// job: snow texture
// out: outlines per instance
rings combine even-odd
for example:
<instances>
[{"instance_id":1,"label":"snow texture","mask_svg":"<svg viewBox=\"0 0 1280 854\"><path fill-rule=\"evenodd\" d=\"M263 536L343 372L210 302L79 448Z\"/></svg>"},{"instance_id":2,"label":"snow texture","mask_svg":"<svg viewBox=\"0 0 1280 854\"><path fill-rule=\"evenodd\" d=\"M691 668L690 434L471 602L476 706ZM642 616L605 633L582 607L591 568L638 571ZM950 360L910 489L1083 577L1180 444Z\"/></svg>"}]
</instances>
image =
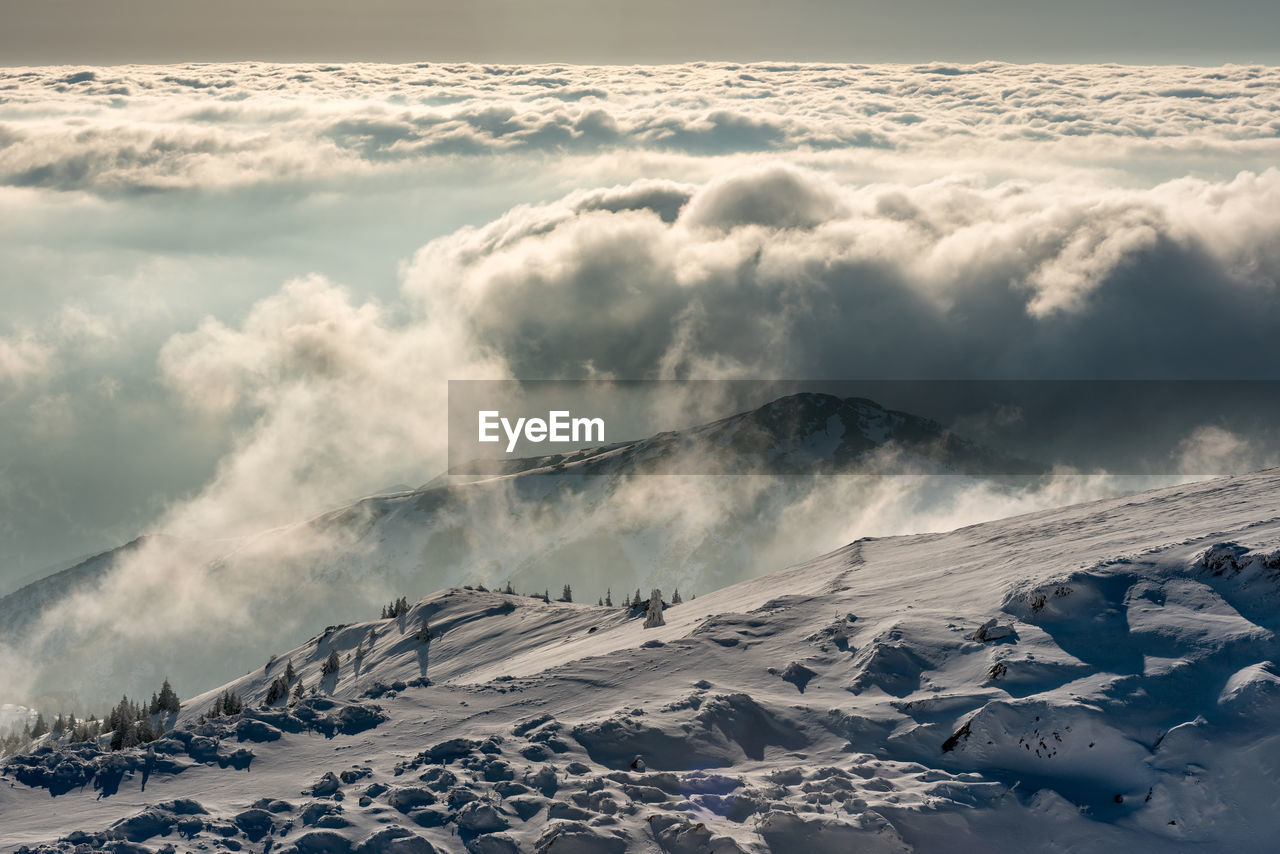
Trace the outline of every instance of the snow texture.
<instances>
[{"instance_id":1,"label":"snow texture","mask_svg":"<svg viewBox=\"0 0 1280 854\"><path fill-rule=\"evenodd\" d=\"M160 742L123 752L46 744L5 764L0 795L0 832L6 850L150 852L269 849L273 852L424 852L1105 851L1270 851L1280 823L1272 806L1279 747L1280 518L1273 508L1280 472L1266 471L977 525L947 533L863 540L810 562L666 608L664 625L646 628L639 611L452 588L429 596L396 618L330 628L260 669L183 703ZM268 706L261 700L289 663L313 695ZM216 697L230 689L246 700L242 714L201 721ZM334 652L340 669L322 673Z\"/></svg>"}]
</instances>

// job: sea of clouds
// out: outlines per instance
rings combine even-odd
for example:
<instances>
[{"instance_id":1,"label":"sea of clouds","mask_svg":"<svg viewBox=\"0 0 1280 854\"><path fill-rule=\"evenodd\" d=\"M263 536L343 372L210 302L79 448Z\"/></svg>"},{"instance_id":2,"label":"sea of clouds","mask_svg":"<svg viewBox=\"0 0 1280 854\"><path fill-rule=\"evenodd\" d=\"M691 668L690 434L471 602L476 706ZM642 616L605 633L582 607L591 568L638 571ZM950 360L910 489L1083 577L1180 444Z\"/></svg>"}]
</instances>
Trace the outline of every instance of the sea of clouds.
<instances>
[{"instance_id":1,"label":"sea of clouds","mask_svg":"<svg viewBox=\"0 0 1280 854\"><path fill-rule=\"evenodd\" d=\"M47 565L158 530L196 539L244 535L303 518L394 483L422 484L444 467L446 380L468 378L837 378L1272 379L1280 356L1280 69L1258 67L737 65L622 67L248 64L6 69L0 73L0 290L8 306L0 331L0 591ZM893 498L893 524L876 527L861 506L838 536L931 529L1115 490L1095 479L1089 486L997 500L988 489L956 490L945 502ZM170 585L192 604L220 595L199 572L177 585L183 562L152 555L78 608L75 642L97 643L140 588ZM1185 453L1206 455L1223 470L1267 464L1269 453L1221 430L1207 412L1204 429L1187 438ZM65 632L74 599L35 634ZM212 610L232 615L252 592L245 585Z\"/></svg>"}]
</instances>

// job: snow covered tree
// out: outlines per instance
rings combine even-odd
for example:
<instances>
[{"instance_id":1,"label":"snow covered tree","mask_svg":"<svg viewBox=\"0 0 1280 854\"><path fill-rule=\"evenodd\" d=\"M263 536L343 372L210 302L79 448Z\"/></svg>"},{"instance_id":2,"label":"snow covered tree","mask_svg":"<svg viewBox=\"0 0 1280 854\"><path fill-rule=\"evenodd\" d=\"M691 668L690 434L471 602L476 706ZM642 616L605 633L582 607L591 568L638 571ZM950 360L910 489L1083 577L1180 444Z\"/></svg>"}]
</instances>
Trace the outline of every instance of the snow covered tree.
<instances>
[{"instance_id":1,"label":"snow covered tree","mask_svg":"<svg viewBox=\"0 0 1280 854\"><path fill-rule=\"evenodd\" d=\"M290 658L287 663L285 674L285 683L292 684L297 676Z\"/></svg>"},{"instance_id":2,"label":"snow covered tree","mask_svg":"<svg viewBox=\"0 0 1280 854\"><path fill-rule=\"evenodd\" d=\"M424 619L416 635L417 640L422 643L429 643L431 632L429 621L424 618Z\"/></svg>"},{"instance_id":3,"label":"snow covered tree","mask_svg":"<svg viewBox=\"0 0 1280 854\"><path fill-rule=\"evenodd\" d=\"M678 588L676 588L673 594L673 598L671 604L674 605L682 604L683 600L679 592Z\"/></svg>"},{"instance_id":4,"label":"snow covered tree","mask_svg":"<svg viewBox=\"0 0 1280 854\"><path fill-rule=\"evenodd\" d=\"M660 589L655 588L651 593L650 599L647 608L644 628L651 628L665 625L663 614L663 603Z\"/></svg>"},{"instance_id":5,"label":"snow covered tree","mask_svg":"<svg viewBox=\"0 0 1280 854\"><path fill-rule=\"evenodd\" d=\"M331 651L322 668L322 675L336 674L340 667L340 661L336 646Z\"/></svg>"},{"instance_id":6,"label":"snow covered tree","mask_svg":"<svg viewBox=\"0 0 1280 854\"><path fill-rule=\"evenodd\" d=\"M304 680L299 679L295 684L290 704L295 705L303 699L305 695L305 691Z\"/></svg>"}]
</instances>

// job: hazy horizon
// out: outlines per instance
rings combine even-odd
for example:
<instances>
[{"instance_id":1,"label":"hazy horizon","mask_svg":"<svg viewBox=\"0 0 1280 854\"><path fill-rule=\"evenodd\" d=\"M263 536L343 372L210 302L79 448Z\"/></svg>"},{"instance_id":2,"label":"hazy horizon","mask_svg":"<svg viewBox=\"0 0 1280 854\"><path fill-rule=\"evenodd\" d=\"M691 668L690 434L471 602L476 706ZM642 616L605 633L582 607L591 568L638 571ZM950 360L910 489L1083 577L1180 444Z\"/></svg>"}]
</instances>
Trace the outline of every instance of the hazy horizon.
<instances>
[{"instance_id":1,"label":"hazy horizon","mask_svg":"<svg viewBox=\"0 0 1280 854\"><path fill-rule=\"evenodd\" d=\"M162 0L55 0L43 4L2 0L5 28L0 34L0 56L6 64L43 65L210 61L474 61L516 63L557 62L618 64L723 61L929 62L937 58L966 63L991 59L1014 62L1275 63L1280 57L1273 35L1280 27L1280 9L1261 0L1228 0L1210 7L1184 0L1086 0L1072 4L978 0L957 2L869 0L855 5L810 0L779 6L734 3L729 0L655 0L642 4L564 0L535 7L509 0L473 0L467 3L376 0L356 5L346 0L279 0L271 5L235 0L211 6L175 6Z\"/></svg>"}]
</instances>

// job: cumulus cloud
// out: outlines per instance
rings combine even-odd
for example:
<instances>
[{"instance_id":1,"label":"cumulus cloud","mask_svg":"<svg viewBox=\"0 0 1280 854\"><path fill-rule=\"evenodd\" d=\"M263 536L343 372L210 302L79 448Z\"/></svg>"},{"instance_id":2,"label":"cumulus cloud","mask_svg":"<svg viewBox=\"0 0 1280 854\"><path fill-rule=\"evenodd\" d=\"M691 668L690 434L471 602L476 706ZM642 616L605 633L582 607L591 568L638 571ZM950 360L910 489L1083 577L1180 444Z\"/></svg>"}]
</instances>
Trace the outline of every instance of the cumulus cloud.
<instances>
[{"instance_id":1,"label":"cumulus cloud","mask_svg":"<svg viewBox=\"0 0 1280 854\"><path fill-rule=\"evenodd\" d=\"M1272 236L1280 230L1280 171L1243 175L1222 184L1187 178L1133 191L1064 181L1035 184L954 179L919 185L844 186L821 174L773 164L723 176L697 189L649 183L610 192L630 201L611 210L594 195L575 194L554 205L517 208L489 225L438 239L418 252L406 275L405 293L430 309L456 311L469 331L532 376L605 376L998 377L1159 378L1268 377L1278 354L1270 331L1278 320L1275 281L1280 269ZM687 201L673 219L669 206L683 194ZM1219 341L1221 346L1188 346L1196 341Z\"/></svg>"}]
</instances>

